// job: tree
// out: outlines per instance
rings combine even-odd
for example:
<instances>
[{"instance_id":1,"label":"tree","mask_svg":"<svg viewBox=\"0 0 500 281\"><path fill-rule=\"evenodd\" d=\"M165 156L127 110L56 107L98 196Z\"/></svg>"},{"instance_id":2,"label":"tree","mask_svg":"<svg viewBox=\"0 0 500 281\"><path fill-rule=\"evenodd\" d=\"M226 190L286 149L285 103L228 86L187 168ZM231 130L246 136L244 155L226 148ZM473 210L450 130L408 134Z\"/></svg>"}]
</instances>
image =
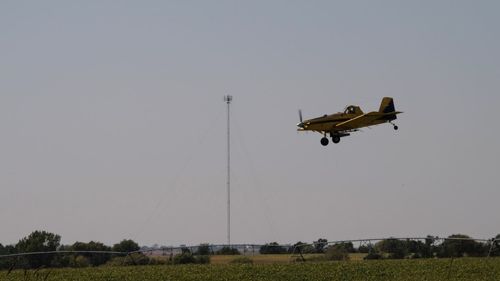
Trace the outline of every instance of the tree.
<instances>
[{"instance_id":1,"label":"tree","mask_svg":"<svg viewBox=\"0 0 500 281\"><path fill-rule=\"evenodd\" d=\"M375 245L377 252L384 252L389 254L389 258L396 259L401 259L405 257L407 255L408 251L407 246L405 242L397 239L391 238L377 242Z\"/></svg>"},{"instance_id":2,"label":"tree","mask_svg":"<svg viewBox=\"0 0 500 281\"><path fill-rule=\"evenodd\" d=\"M33 231L29 236L22 239L16 244L16 248L18 252L22 253L35 252L45 252L56 251L60 244L61 237L59 235L51 233L44 231ZM26 262L26 266L30 268L38 268L42 266L50 267L54 258L54 254L39 254L35 255L24 256L24 261Z\"/></svg>"},{"instance_id":3,"label":"tree","mask_svg":"<svg viewBox=\"0 0 500 281\"><path fill-rule=\"evenodd\" d=\"M350 253L355 253L356 251L354 247L352 242L343 242L332 245L330 248L329 246L327 250L331 248L343 249L345 252Z\"/></svg>"},{"instance_id":4,"label":"tree","mask_svg":"<svg viewBox=\"0 0 500 281\"><path fill-rule=\"evenodd\" d=\"M477 242L470 238L469 236L461 234L453 234L446 239L438 248L438 257L453 257L474 256L484 256L487 252L486 247L483 243Z\"/></svg>"},{"instance_id":5,"label":"tree","mask_svg":"<svg viewBox=\"0 0 500 281\"><path fill-rule=\"evenodd\" d=\"M75 242L70 248L71 250L76 251L111 251L111 247L107 246L100 242L89 241L89 243L79 242ZM89 264L93 266L98 266L106 263L111 257L111 255L107 253L80 253L77 255L87 258Z\"/></svg>"},{"instance_id":6,"label":"tree","mask_svg":"<svg viewBox=\"0 0 500 281\"><path fill-rule=\"evenodd\" d=\"M423 256L422 252L423 254L425 251L425 246L423 242L416 240L407 240L403 242L405 242L406 250L407 250L406 257L411 258L422 258Z\"/></svg>"},{"instance_id":7,"label":"tree","mask_svg":"<svg viewBox=\"0 0 500 281\"><path fill-rule=\"evenodd\" d=\"M325 249L325 248L328 244L328 243L327 239L326 239L321 238L316 241L313 242L313 247L315 248L315 252L318 253L324 253Z\"/></svg>"},{"instance_id":8,"label":"tree","mask_svg":"<svg viewBox=\"0 0 500 281\"><path fill-rule=\"evenodd\" d=\"M205 243L206 244L200 244L198 247L196 254L199 255L210 255L211 253L210 245Z\"/></svg>"},{"instance_id":9,"label":"tree","mask_svg":"<svg viewBox=\"0 0 500 281\"><path fill-rule=\"evenodd\" d=\"M122 240L120 243L113 245L112 250L118 252L123 252L127 253L134 252L140 250L140 248L138 244L135 241L131 240Z\"/></svg>"},{"instance_id":10,"label":"tree","mask_svg":"<svg viewBox=\"0 0 500 281\"><path fill-rule=\"evenodd\" d=\"M15 247L11 245L9 245L3 246L0 242L0 255L4 255L13 254L15 253ZM14 261L6 258L0 258L0 269L7 269L11 267Z\"/></svg>"},{"instance_id":11,"label":"tree","mask_svg":"<svg viewBox=\"0 0 500 281\"><path fill-rule=\"evenodd\" d=\"M491 256L500 256L500 234L498 234L495 238L495 239L493 242L492 240L493 246L491 253Z\"/></svg>"},{"instance_id":12,"label":"tree","mask_svg":"<svg viewBox=\"0 0 500 281\"><path fill-rule=\"evenodd\" d=\"M358 247L358 252L361 253L369 253L370 251L370 250L374 247L370 244L366 245L362 245Z\"/></svg>"},{"instance_id":13,"label":"tree","mask_svg":"<svg viewBox=\"0 0 500 281\"><path fill-rule=\"evenodd\" d=\"M240 255L240 251L239 253L238 249L227 246L225 246L220 249L221 250L216 251L216 254L219 255Z\"/></svg>"},{"instance_id":14,"label":"tree","mask_svg":"<svg viewBox=\"0 0 500 281\"><path fill-rule=\"evenodd\" d=\"M187 253L192 254L192 252L190 248L183 246L181 247L181 251L183 254Z\"/></svg>"},{"instance_id":15,"label":"tree","mask_svg":"<svg viewBox=\"0 0 500 281\"><path fill-rule=\"evenodd\" d=\"M379 252L378 253L374 247L370 247L369 250L368 255L367 255L362 259L367 260L376 260L381 259L383 258L381 254Z\"/></svg>"},{"instance_id":16,"label":"tree","mask_svg":"<svg viewBox=\"0 0 500 281\"><path fill-rule=\"evenodd\" d=\"M287 253L287 249L286 249L282 246L278 245L280 244L276 242L271 242L260 247L260 251L259 249L260 254L282 254Z\"/></svg>"},{"instance_id":17,"label":"tree","mask_svg":"<svg viewBox=\"0 0 500 281\"><path fill-rule=\"evenodd\" d=\"M430 258L434 256L435 247L434 245L435 241L436 241L434 237L430 235L427 235L427 237L425 240L425 242L421 253L422 257L426 258Z\"/></svg>"},{"instance_id":18,"label":"tree","mask_svg":"<svg viewBox=\"0 0 500 281\"><path fill-rule=\"evenodd\" d=\"M299 252L303 254L310 253L314 253L315 250L313 246L309 244L300 241L296 243L295 243L292 248L290 248L289 252L296 251L294 252Z\"/></svg>"}]
</instances>

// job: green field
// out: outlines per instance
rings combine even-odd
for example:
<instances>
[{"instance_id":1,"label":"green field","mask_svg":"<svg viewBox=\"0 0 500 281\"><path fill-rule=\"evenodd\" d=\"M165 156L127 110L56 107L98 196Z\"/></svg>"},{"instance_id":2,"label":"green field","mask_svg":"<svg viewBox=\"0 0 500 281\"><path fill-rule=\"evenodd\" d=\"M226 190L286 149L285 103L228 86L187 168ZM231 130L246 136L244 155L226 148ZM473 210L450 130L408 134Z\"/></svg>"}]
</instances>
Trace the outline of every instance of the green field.
<instances>
[{"instance_id":1,"label":"green field","mask_svg":"<svg viewBox=\"0 0 500 281\"><path fill-rule=\"evenodd\" d=\"M0 280L46 280L58 281L62 280L103 281L118 281L135 280L139 281L160 280L164 281L171 280L256 280L285 280L289 281L298 280L371 280L396 280L400 281L411 280L456 280L487 281L500 280L500 258L462 258L453 260L449 259L406 260L359 261L341 262L305 263L271 264L246 265L230 264L206 265L169 265L147 266L113 267L104 266L95 268L73 269L44 269L37 272L17 270L10 273L6 271L0 272Z\"/></svg>"}]
</instances>

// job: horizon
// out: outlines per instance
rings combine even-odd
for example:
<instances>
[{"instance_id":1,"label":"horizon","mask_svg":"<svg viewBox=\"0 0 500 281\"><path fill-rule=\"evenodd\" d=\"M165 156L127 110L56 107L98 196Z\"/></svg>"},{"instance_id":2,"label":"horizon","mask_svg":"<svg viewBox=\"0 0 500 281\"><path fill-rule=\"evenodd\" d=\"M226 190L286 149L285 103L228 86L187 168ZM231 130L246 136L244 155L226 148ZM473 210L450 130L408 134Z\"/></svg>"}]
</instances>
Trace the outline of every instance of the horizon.
<instances>
[{"instance_id":1,"label":"horizon","mask_svg":"<svg viewBox=\"0 0 500 281\"><path fill-rule=\"evenodd\" d=\"M226 132L224 95L232 95L231 116L231 242L313 241L321 237L334 240L369 237L447 235L461 233L482 239L500 234L498 172L500 165L500 136L496 113L500 107L500 33L499 2L425 1L416 3L319 1L311 3L297 1L207 2L115 2L88 1L75 3L55 1L8 1L0 3L0 60L0 156L0 219L2 244L13 244L38 228L62 235L63 243L74 241L98 241L109 245L129 238L142 245L220 243L226 241ZM366 112L377 110L384 96L393 97L396 110L405 112L397 117L398 132L387 124L365 129L326 147L320 145L321 134L297 132L298 108L306 119L342 111L347 104L359 105Z\"/></svg>"}]
</instances>

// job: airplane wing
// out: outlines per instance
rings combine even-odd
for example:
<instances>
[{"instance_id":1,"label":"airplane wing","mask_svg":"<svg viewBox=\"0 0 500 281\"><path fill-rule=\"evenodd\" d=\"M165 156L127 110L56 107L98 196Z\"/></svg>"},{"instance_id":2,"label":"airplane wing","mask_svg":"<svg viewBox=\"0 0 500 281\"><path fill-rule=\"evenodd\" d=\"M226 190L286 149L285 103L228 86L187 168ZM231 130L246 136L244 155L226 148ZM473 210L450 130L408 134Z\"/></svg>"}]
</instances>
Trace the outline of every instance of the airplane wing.
<instances>
[{"instance_id":1,"label":"airplane wing","mask_svg":"<svg viewBox=\"0 0 500 281\"><path fill-rule=\"evenodd\" d=\"M338 131L351 130L353 130L362 127L368 126L372 123L371 122L379 118L380 118L381 115L376 113L371 112L371 113L364 114L353 118L348 120L344 122L339 123L334 126L334 129Z\"/></svg>"}]
</instances>

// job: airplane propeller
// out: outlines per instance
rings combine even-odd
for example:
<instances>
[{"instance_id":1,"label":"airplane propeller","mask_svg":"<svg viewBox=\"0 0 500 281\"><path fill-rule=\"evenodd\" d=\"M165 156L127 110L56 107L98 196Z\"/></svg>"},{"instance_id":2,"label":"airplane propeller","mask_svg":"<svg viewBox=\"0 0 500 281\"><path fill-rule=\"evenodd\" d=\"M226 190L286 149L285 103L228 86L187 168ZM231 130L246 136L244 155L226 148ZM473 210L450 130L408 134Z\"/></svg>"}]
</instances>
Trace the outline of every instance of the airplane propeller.
<instances>
[{"instance_id":1,"label":"airplane propeller","mask_svg":"<svg viewBox=\"0 0 500 281\"><path fill-rule=\"evenodd\" d=\"M304 127L302 112L300 109L298 110L300 123L297 124L297 126L303 129Z\"/></svg>"}]
</instances>

